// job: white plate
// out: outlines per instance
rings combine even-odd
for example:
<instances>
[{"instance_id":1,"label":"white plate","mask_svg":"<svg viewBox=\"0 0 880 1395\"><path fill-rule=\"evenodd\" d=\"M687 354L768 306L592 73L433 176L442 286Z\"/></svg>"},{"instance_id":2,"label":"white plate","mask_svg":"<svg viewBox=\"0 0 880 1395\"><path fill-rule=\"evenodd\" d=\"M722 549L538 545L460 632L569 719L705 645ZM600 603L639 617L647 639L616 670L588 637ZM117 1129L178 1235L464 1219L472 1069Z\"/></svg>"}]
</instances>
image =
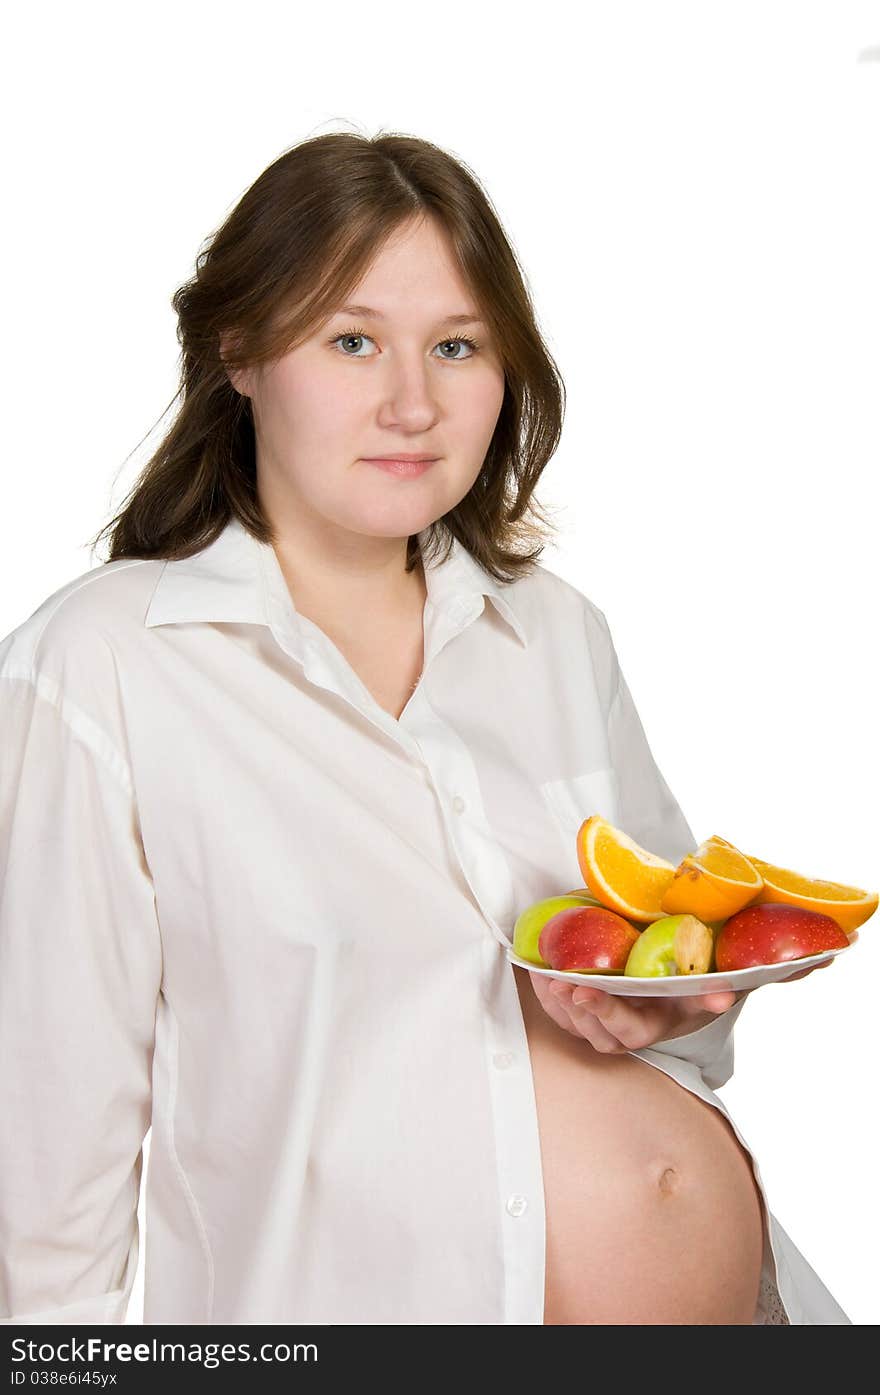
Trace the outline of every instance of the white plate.
<instances>
[{"instance_id":1,"label":"white plate","mask_svg":"<svg viewBox=\"0 0 880 1395\"><path fill-rule=\"evenodd\" d=\"M857 937L857 931L849 935L849 945L806 957L724 973L718 971L702 974L643 977L620 974L560 971L542 967L516 956L509 947L506 954L512 963L541 975L580 984L587 982L597 989L619 996L659 996L664 997L693 996L722 991L740 991L787 980L803 969L823 963L850 948Z\"/></svg>"}]
</instances>

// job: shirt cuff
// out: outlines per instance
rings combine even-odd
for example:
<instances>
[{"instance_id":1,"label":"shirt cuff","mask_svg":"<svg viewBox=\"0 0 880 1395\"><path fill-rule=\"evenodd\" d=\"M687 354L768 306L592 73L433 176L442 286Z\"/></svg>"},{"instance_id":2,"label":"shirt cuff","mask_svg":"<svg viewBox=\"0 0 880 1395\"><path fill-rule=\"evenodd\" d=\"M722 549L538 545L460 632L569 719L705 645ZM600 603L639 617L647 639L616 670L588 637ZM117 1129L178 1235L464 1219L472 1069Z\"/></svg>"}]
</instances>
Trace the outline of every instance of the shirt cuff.
<instances>
[{"instance_id":1,"label":"shirt cuff","mask_svg":"<svg viewBox=\"0 0 880 1395\"><path fill-rule=\"evenodd\" d=\"M732 1077L734 1066L733 1028L746 1002L748 991L741 998L703 1027L677 1037L651 1044L650 1050L685 1061L697 1066L706 1084L713 1089L719 1088Z\"/></svg>"}]
</instances>

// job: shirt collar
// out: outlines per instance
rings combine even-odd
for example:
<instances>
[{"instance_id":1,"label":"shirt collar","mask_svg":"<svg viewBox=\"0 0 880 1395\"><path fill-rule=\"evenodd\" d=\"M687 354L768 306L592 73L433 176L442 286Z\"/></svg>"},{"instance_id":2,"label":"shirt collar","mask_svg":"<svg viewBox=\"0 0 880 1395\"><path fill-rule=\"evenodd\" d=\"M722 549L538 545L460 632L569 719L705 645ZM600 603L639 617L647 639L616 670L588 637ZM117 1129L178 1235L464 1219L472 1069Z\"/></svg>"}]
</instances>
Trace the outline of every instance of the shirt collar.
<instances>
[{"instance_id":1,"label":"shirt collar","mask_svg":"<svg viewBox=\"0 0 880 1395\"><path fill-rule=\"evenodd\" d=\"M165 561L144 621L146 627L178 623L217 622L297 625L299 617L273 547L258 540L234 514L214 541L189 558ZM466 611L480 595L488 597L524 647L529 642L513 601L513 583L498 582L487 572L453 535L451 555L444 561L424 561L427 594L433 606L449 613ZM419 542L425 544L429 529L418 534Z\"/></svg>"}]
</instances>

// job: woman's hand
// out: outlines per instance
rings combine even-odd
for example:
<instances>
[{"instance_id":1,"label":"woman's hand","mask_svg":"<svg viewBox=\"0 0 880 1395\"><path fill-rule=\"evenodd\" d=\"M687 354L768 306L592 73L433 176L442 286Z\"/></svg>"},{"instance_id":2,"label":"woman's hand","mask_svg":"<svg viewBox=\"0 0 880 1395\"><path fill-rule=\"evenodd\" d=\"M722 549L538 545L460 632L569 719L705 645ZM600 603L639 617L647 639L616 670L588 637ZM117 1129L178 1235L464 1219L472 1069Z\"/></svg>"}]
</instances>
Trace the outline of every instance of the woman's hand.
<instances>
[{"instance_id":1,"label":"woman's hand","mask_svg":"<svg viewBox=\"0 0 880 1395\"><path fill-rule=\"evenodd\" d=\"M594 984L596 976L583 984L557 979L528 971L535 994L545 1011L563 1029L590 1042L594 1048L604 1053L625 1053L698 1030L731 1007L751 990L734 991L728 990L684 997L622 996L609 994ZM783 982L790 982L834 962L827 960L796 973Z\"/></svg>"}]
</instances>

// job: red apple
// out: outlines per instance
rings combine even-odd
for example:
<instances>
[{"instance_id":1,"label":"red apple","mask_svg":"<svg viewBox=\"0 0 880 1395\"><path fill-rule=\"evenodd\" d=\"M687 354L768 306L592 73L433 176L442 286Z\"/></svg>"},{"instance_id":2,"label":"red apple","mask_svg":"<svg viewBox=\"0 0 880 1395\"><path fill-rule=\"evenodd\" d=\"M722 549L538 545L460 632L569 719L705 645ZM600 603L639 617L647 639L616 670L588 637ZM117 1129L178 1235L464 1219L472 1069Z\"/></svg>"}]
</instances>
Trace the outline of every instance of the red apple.
<instances>
[{"instance_id":1,"label":"red apple","mask_svg":"<svg viewBox=\"0 0 880 1395\"><path fill-rule=\"evenodd\" d=\"M717 971L726 972L797 959L830 950L849 946L848 937L830 915L784 903L764 902L749 905L732 915L722 924L715 941L715 966Z\"/></svg>"},{"instance_id":2,"label":"red apple","mask_svg":"<svg viewBox=\"0 0 880 1395\"><path fill-rule=\"evenodd\" d=\"M542 959L553 969L572 972L623 973L631 949L639 934L625 918L607 908L586 905L562 909L547 920L539 936L538 947Z\"/></svg>"}]
</instances>

